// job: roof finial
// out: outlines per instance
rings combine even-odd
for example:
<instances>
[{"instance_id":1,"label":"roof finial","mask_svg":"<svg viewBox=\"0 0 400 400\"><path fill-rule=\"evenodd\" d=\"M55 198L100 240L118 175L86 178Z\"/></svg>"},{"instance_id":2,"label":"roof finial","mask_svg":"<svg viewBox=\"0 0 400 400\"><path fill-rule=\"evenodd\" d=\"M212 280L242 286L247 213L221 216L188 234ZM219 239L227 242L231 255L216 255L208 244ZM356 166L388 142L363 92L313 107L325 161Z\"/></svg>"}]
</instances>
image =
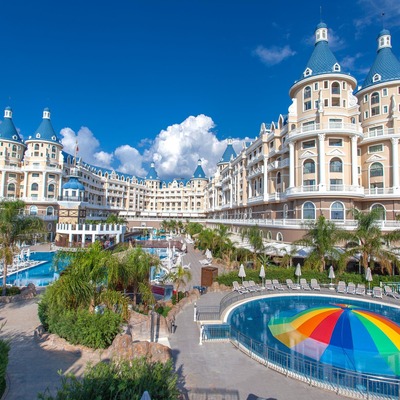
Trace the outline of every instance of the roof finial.
<instances>
[{"instance_id":1,"label":"roof finial","mask_svg":"<svg viewBox=\"0 0 400 400\"><path fill-rule=\"evenodd\" d=\"M322 22L322 5L320 5L320 22Z\"/></svg>"},{"instance_id":2,"label":"roof finial","mask_svg":"<svg viewBox=\"0 0 400 400\"><path fill-rule=\"evenodd\" d=\"M384 29L384 19L385 13L383 12L382 11L381 15L382 29Z\"/></svg>"}]
</instances>

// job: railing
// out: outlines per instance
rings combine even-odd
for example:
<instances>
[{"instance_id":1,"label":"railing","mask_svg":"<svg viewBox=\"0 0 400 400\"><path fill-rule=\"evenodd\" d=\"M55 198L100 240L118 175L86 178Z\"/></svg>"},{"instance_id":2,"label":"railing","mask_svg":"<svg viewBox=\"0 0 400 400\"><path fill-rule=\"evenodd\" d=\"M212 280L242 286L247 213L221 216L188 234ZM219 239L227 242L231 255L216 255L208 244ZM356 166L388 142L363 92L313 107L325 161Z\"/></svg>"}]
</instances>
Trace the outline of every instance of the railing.
<instances>
[{"instance_id":1,"label":"railing","mask_svg":"<svg viewBox=\"0 0 400 400\"><path fill-rule=\"evenodd\" d=\"M88 202L88 198L87 197L75 196L59 196L58 199L60 201L75 201L84 202Z\"/></svg>"},{"instance_id":2,"label":"railing","mask_svg":"<svg viewBox=\"0 0 400 400\"><path fill-rule=\"evenodd\" d=\"M376 195L389 194L393 194L394 192L393 188L391 187L387 187L389 188L376 188L364 189L364 194L367 195Z\"/></svg>"},{"instance_id":3,"label":"railing","mask_svg":"<svg viewBox=\"0 0 400 400\"><path fill-rule=\"evenodd\" d=\"M239 349L260 363L285 375L304 382L312 386L336 392L336 394L353 398L380 399L400 399L400 380L385 376L376 376L343 369L305 358L299 355L282 351L255 340L237 330L228 324L215 324L201 325L201 342L229 341ZM205 318L197 320L211 320L216 311L210 310L209 315L204 314ZM224 299L229 298L229 302L237 300L235 295L228 295ZM201 317L199 311L196 316Z\"/></svg>"},{"instance_id":4,"label":"railing","mask_svg":"<svg viewBox=\"0 0 400 400\"><path fill-rule=\"evenodd\" d=\"M248 202L249 204L257 202L263 201L264 198L263 195L258 195L260 196L255 196L248 199Z\"/></svg>"},{"instance_id":5,"label":"railing","mask_svg":"<svg viewBox=\"0 0 400 400\"><path fill-rule=\"evenodd\" d=\"M368 135L369 139L371 137L383 136L388 135L393 135L395 132L393 128L389 128L387 129L373 129L369 130Z\"/></svg>"},{"instance_id":6,"label":"railing","mask_svg":"<svg viewBox=\"0 0 400 400\"><path fill-rule=\"evenodd\" d=\"M262 174L264 171L264 166L262 166L257 168L256 168L249 171L247 178L249 179L258 175Z\"/></svg>"},{"instance_id":7,"label":"railing","mask_svg":"<svg viewBox=\"0 0 400 400\"><path fill-rule=\"evenodd\" d=\"M291 137L305 133L321 131L329 130L349 132L353 132L362 133L361 127L357 124L349 124L338 122L333 122L326 124L313 124L302 126L301 128L293 130L289 132L289 137Z\"/></svg>"}]
</instances>

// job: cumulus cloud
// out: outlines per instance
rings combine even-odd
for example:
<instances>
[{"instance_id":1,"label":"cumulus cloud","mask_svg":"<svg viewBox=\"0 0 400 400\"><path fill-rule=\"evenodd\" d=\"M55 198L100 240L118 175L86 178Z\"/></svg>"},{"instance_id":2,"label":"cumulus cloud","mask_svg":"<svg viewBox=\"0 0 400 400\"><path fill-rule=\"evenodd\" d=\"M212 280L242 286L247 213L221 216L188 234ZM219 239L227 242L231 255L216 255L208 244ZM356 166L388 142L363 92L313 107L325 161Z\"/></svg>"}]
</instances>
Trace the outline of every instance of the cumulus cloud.
<instances>
[{"instance_id":1,"label":"cumulus cloud","mask_svg":"<svg viewBox=\"0 0 400 400\"><path fill-rule=\"evenodd\" d=\"M99 151L100 143L88 127L82 127L75 133L71 128L67 127L61 130L60 133L62 137L62 143L66 152L73 155L75 154L77 143L79 148L78 155L86 162L96 165L100 165L103 167L110 168L113 160L113 155L103 151Z\"/></svg>"},{"instance_id":2,"label":"cumulus cloud","mask_svg":"<svg viewBox=\"0 0 400 400\"><path fill-rule=\"evenodd\" d=\"M124 145L117 148L114 152L115 157L119 160L120 163L117 169L121 172L131 174L137 176L144 177L146 174L146 172L142 165L143 161L143 157L137 149L128 145Z\"/></svg>"},{"instance_id":3,"label":"cumulus cloud","mask_svg":"<svg viewBox=\"0 0 400 400\"><path fill-rule=\"evenodd\" d=\"M275 65L280 63L284 60L297 54L287 45L283 47L278 47L274 46L269 48L267 48L261 45L254 50L254 54L264 63L269 66Z\"/></svg>"}]
</instances>

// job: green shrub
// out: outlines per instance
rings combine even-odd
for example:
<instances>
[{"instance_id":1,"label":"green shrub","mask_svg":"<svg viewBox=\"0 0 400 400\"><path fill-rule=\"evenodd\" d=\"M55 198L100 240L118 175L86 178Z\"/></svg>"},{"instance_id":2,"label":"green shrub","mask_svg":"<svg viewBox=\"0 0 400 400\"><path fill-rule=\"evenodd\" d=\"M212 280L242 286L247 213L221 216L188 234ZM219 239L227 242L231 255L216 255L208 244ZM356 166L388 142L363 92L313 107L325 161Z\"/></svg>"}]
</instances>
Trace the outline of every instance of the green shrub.
<instances>
[{"instance_id":1,"label":"green shrub","mask_svg":"<svg viewBox=\"0 0 400 400\"><path fill-rule=\"evenodd\" d=\"M181 291L179 291L178 294L178 302L184 298L185 297L185 293ZM175 305L177 301L176 300L176 295L174 294L171 299L173 305Z\"/></svg>"},{"instance_id":2,"label":"green shrub","mask_svg":"<svg viewBox=\"0 0 400 400\"><path fill-rule=\"evenodd\" d=\"M177 385L178 377L173 368L171 360L165 364L158 362L150 362L143 358L129 361L106 363L100 363L94 366L89 365L86 370L83 379L78 379L74 375L70 374L61 378L62 382L61 387L54 397L47 393L39 393L38 398L44 400L94 399L139 400L146 389L149 393L152 400L175 400L180 397Z\"/></svg>"},{"instance_id":3,"label":"green shrub","mask_svg":"<svg viewBox=\"0 0 400 400\"><path fill-rule=\"evenodd\" d=\"M93 348L106 348L111 345L112 341L120 331L120 327L122 320L120 315L109 310L105 310L104 314L95 314L91 313L87 310L68 311L53 310L44 318L47 324L49 332L54 333L73 344L78 344Z\"/></svg>"},{"instance_id":4,"label":"green shrub","mask_svg":"<svg viewBox=\"0 0 400 400\"><path fill-rule=\"evenodd\" d=\"M6 372L8 361L8 356L9 350L10 348L8 343L3 340L0 340L0 398L1 398L5 390L6 386Z\"/></svg>"},{"instance_id":5,"label":"green shrub","mask_svg":"<svg viewBox=\"0 0 400 400\"><path fill-rule=\"evenodd\" d=\"M11 287L7 286L6 289L6 296L12 296L17 295L21 293L21 291L19 287L13 286ZM0 288L0 291L2 291L2 285Z\"/></svg>"},{"instance_id":6,"label":"green shrub","mask_svg":"<svg viewBox=\"0 0 400 400\"><path fill-rule=\"evenodd\" d=\"M168 313L171 309L171 307L167 306L160 306L155 309L156 312L164 317L167 317Z\"/></svg>"}]
</instances>

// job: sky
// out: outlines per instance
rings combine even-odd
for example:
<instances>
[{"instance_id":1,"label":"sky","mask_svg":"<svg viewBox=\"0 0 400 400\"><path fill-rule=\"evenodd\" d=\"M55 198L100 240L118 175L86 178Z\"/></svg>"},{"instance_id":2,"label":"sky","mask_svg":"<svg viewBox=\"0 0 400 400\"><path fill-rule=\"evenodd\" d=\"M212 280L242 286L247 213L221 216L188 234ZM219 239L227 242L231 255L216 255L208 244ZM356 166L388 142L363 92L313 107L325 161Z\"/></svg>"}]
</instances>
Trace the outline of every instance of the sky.
<instances>
[{"instance_id":1,"label":"sky","mask_svg":"<svg viewBox=\"0 0 400 400\"><path fill-rule=\"evenodd\" d=\"M330 45L343 70L351 73L361 85L376 55L376 36L382 28L391 29L393 52L400 57L400 0L326 0L303 2L296 0L277 1L259 0L59 0L14 0L0 3L0 30L2 49L0 60L0 107L12 106L14 123L24 138L32 134L41 122L43 108L50 107L53 127L60 135L66 151L72 153L78 140L79 154L86 162L137 176L146 176L150 163L154 162L160 178L191 177L200 158L207 175L212 173L226 146L227 139L233 139L238 149L245 138L254 138L258 135L261 123L270 123L286 112L291 103L288 93L295 80L299 79L313 50L315 26L322 20L328 25Z\"/></svg>"}]
</instances>

